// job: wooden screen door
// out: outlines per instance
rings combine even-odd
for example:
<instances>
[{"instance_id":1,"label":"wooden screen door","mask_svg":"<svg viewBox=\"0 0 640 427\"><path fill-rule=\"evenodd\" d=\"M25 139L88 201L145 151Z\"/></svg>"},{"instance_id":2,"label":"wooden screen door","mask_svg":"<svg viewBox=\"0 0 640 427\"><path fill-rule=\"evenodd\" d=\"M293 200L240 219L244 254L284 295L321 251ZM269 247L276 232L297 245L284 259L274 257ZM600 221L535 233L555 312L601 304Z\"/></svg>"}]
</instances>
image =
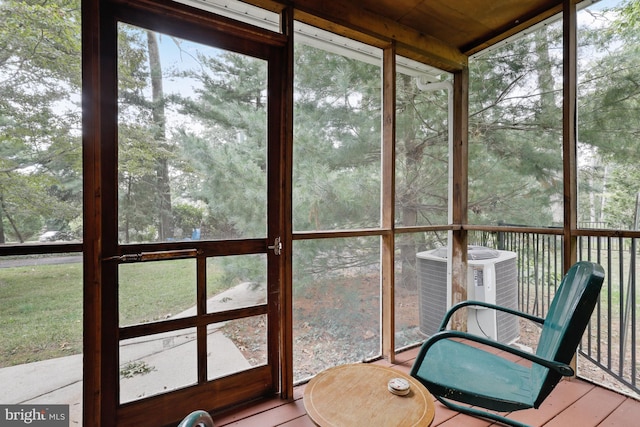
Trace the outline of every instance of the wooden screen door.
<instances>
[{"instance_id":1,"label":"wooden screen door","mask_svg":"<svg viewBox=\"0 0 640 427\"><path fill-rule=\"evenodd\" d=\"M281 251L281 148L283 73L285 36L253 28L177 5L143 3L144 6L116 2L113 8L103 13L100 55L101 70L114 70L115 77L104 72L100 85L102 128L97 182L101 183L100 236L101 328L102 424L137 425L178 420L194 409L212 410L279 391L279 334ZM114 14L105 20L104 13Z\"/></svg>"}]
</instances>

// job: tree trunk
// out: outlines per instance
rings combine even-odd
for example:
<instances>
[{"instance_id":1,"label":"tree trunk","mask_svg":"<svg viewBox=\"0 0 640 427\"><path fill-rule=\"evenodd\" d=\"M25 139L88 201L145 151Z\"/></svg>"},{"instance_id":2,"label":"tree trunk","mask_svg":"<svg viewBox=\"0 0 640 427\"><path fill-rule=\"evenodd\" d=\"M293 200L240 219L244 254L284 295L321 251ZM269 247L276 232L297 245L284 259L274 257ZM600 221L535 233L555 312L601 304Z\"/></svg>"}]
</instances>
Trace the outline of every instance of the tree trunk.
<instances>
[{"instance_id":1,"label":"tree trunk","mask_svg":"<svg viewBox=\"0 0 640 427\"><path fill-rule=\"evenodd\" d=\"M4 230L3 218L3 214L4 210L2 206L4 202L0 203L0 244L5 244L6 242ZM2 201L3 197L0 193L0 201Z\"/></svg>"},{"instance_id":2,"label":"tree trunk","mask_svg":"<svg viewBox=\"0 0 640 427\"><path fill-rule=\"evenodd\" d=\"M406 168L406 182L402 183L403 188L402 195L399 201L402 207L402 225L406 227L416 226L418 222L418 193L414 188L416 180L412 179L418 175L423 158L424 146L424 142L418 139L418 129L412 128L408 129L404 129L401 136L397 141L404 144ZM407 233L400 236L401 285L407 289L412 290L417 289L416 259L417 248L413 235ZM406 77L402 80L404 85L410 85L414 84L411 78ZM413 124L419 122L415 116L410 122ZM411 107L410 111L415 115L415 109ZM412 103L415 99L416 94L414 93Z\"/></svg>"},{"instance_id":3,"label":"tree trunk","mask_svg":"<svg viewBox=\"0 0 640 427\"><path fill-rule=\"evenodd\" d=\"M150 73L152 89L152 115L155 128L155 140L158 145L156 164L156 191L158 215L158 238L162 241L167 239L173 237L172 222L172 212L168 162L170 153L170 148L166 141L166 125L162 76L162 72L157 35L151 31L147 31L147 39L149 54Z\"/></svg>"},{"instance_id":4,"label":"tree trunk","mask_svg":"<svg viewBox=\"0 0 640 427\"><path fill-rule=\"evenodd\" d=\"M557 108L555 104L555 97L554 78L551 59L549 52L549 42L547 33L543 31L536 32L535 45L536 54L538 58L537 67L537 82L540 93L540 107L536 114L540 128L548 128L548 126L553 126L555 114L552 114Z\"/></svg>"},{"instance_id":5,"label":"tree trunk","mask_svg":"<svg viewBox=\"0 0 640 427\"><path fill-rule=\"evenodd\" d=\"M4 199L3 197L0 197L0 208L4 213L10 224L16 235L18 239L19 243L24 243L24 239L18 228L11 215L7 212ZM4 240L4 231L3 233L3 242Z\"/></svg>"}]
</instances>

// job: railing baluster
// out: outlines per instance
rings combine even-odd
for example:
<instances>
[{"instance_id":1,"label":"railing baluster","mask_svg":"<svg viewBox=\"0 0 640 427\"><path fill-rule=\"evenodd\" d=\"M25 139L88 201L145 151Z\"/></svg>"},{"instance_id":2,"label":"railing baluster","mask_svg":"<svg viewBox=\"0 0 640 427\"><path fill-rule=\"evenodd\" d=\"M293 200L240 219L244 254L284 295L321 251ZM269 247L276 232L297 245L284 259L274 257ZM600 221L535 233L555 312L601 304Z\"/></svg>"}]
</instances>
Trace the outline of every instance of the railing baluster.
<instances>
[{"instance_id":1,"label":"railing baluster","mask_svg":"<svg viewBox=\"0 0 640 427\"><path fill-rule=\"evenodd\" d=\"M587 354L591 354L592 345L591 341L592 331L592 325L590 321L587 326L586 337L587 335ZM591 259L591 238L586 236L587 244L587 257L590 262ZM578 239L579 248L582 248L585 239L581 235ZM578 259L583 259L582 256Z\"/></svg>"},{"instance_id":2,"label":"railing baluster","mask_svg":"<svg viewBox=\"0 0 640 427\"><path fill-rule=\"evenodd\" d=\"M636 314L636 273L636 239L633 237L632 242L630 266L631 266L629 294L629 303L626 308L630 311L631 321L630 329L631 333L631 381L633 386L636 387L637 385L636 381L637 377L636 348L636 335L637 331Z\"/></svg>"},{"instance_id":3,"label":"railing baluster","mask_svg":"<svg viewBox=\"0 0 640 427\"><path fill-rule=\"evenodd\" d=\"M618 374L622 377L624 366L624 343L622 330L624 323L624 242L622 241L622 237L619 237L619 246L618 250L619 260L619 323L620 332L619 335L620 339L618 345L619 349L619 369Z\"/></svg>"},{"instance_id":4,"label":"railing baluster","mask_svg":"<svg viewBox=\"0 0 640 427\"><path fill-rule=\"evenodd\" d=\"M596 359L598 363L601 363L601 338L600 340L602 329L601 321L602 313L602 309L601 304L602 298L598 298L597 307L596 305L597 315L597 337L596 344L597 348L596 353ZM601 264L602 260L601 253L602 249L601 244L601 239L599 236L597 239L597 263Z\"/></svg>"},{"instance_id":5,"label":"railing baluster","mask_svg":"<svg viewBox=\"0 0 640 427\"><path fill-rule=\"evenodd\" d=\"M607 341L608 343L607 348L608 352L607 357L607 367L611 372L612 368L612 322L612 307L613 303L612 296L612 285L613 287L612 279L613 275L611 273L613 272L612 267L612 250L611 245L612 241L611 237L608 237L608 253L607 262L608 266L607 270L609 273L607 276L607 312L608 310L607 317L608 321L607 330Z\"/></svg>"}]
</instances>

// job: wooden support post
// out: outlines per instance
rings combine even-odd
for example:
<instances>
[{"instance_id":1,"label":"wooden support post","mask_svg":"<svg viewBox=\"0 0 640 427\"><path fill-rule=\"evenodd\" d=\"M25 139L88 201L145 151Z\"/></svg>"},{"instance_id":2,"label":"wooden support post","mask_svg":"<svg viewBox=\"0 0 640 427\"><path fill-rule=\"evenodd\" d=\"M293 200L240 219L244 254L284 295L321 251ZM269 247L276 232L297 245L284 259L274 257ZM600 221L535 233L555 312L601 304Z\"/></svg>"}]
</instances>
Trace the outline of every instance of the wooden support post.
<instances>
[{"instance_id":1,"label":"wooden support post","mask_svg":"<svg viewBox=\"0 0 640 427\"><path fill-rule=\"evenodd\" d=\"M577 227L577 146L576 142L577 128L577 64L577 39L576 16L576 5L570 0L564 0L563 27L563 146L564 224L564 261L563 270L565 274L577 259L577 237L572 233Z\"/></svg>"},{"instance_id":2,"label":"wooden support post","mask_svg":"<svg viewBox=\"0 0 640 427\"><path fill-rule=\"evenodd\" d=\"M564 238L563 255L564 261L563 270L565 274L577 260L577 236L572 232L577 229L577 97L577 40L576 5L570 0L564 0L563 5L563 135L564 220L563 222ZM570 365L577 373L577 361L575 355Z\"/></svg>"},{"instance_id":3,"label":"wooden support post","mask_svg":"<svg viewBox=\"0 0 640 427\"><path fill-rule=\"evenodd\" d=\"M451 241L452 289L452 304L467 300L467 250L468 234L464 227L468 221L468 96L469 76L468 67L454 74L453 121L452 175L453 179L452 204L452 221L454 225L461 225L453 229ZM465 313L461 312L461 314L456 316L452 320L453 329L466 331L467 326Z\"/></svg>"},{"instance_id":4,"label":"wooden support post","mask_svg":"<svg viewBox=\"0 0 640 427\"><path fill-rule=\"evenodd\" d=\"M389 231L382 236L381 252L382 264L382 354L389 362L393 363L395 358L395 324L394 311L395 307L394 252L395 248L394 235L390 231L394 227L395 217L394 212L395 190L395 142L396 124L395 105L396 91L395 42L383 50L383 95L382 162L382 228Z\"/></svg>"},{"instance_id":5,"label":"wooden support post","mask_svg":"<svg viewBox=\"0 0 640 427\"><path fill-rule=\"evenodd\" d=\"M293 357L293 307L292 248L292 204L293 134L293 85L294 65L293 8L287 7L281 13L282 32L287 36L285 76L282 88L282 136L283 140L281 145L283 158L280 169L283 185L281 201L281 228L285 251L282 256L280 278L280 302L281 306L280 325L280 392L283 399L291 400L294 398L293 391L294 374Z\"/></svg>"}]
</instances>

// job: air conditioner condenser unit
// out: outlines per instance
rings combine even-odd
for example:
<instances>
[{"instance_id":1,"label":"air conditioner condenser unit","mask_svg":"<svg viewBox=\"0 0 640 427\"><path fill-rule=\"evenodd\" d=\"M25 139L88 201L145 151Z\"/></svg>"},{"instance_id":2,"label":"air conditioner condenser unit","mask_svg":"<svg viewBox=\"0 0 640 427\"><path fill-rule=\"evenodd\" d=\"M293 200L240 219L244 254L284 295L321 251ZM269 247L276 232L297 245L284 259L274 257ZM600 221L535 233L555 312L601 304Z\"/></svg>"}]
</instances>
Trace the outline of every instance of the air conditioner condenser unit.
<instances>
[{"instance_id":1,"label":"air conditioner condenser unit","mask_svg":"<svg viewBox=\"0 0 640 427\"><path fill-rule=\"evenodd\" d=\"M516 252L496 250L479 246L468 246L467 299L483 301L514 309L518 309L517 256ZM420 322L420 331L429 336L436 332L445 313L450 308L451 294L450 284L447 278L447 247L417 253L417 264ZM483 308L468 308L467 313L467 328L469 332L509 344L519 339L519 323L516 317L505 313Z\"/></svg>"}]
</instances>

